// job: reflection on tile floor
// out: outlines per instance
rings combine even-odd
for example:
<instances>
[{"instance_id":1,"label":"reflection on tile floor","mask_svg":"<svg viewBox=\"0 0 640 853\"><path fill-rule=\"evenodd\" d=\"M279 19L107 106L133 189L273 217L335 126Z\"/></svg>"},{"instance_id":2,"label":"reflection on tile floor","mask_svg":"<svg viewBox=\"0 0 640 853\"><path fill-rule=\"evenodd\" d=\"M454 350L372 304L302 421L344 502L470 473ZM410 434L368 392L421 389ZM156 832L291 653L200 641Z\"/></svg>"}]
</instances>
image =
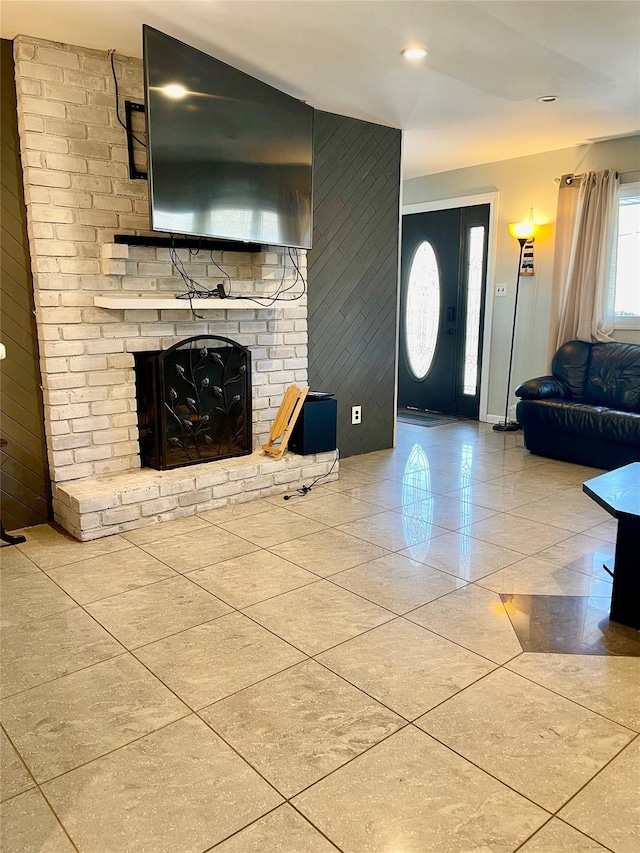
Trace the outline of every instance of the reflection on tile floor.
<instances>
[{"instance_id":1,"label":"reflection on tile floor","mask_svg":"<svg viewBox=\"0 0 640 853\"><path fill-rule=\"evenodd\" d=\"M502 594L501 597L523 651L532 652L599 655L603 654L640 656L640 632L609 620L610 598L567 595L518 595Z\"/></svg>"},{"instance_id":2,"label":"reflection on tile floor","mask_svg":"<svg viewBox=\"0 0 640 853\"><path fill-rule=\"evenodd\" d=\"M0 848L7 853L205 853L330 853L460 853L468 851L567 853L606 850L625 853L640 849L634 781L640 771L640 634L608 621L611 581L599 567L614 552L615 522L581 494L581 482L601 472L532 456L522 447L522 435L494 433L489 425L460 421L428 429L400 423L397 448L342 461L339 480L290 505L271 497L84 544L47 525L26 530L27 543L1 551Z\"/></svg>"}]
</instances>

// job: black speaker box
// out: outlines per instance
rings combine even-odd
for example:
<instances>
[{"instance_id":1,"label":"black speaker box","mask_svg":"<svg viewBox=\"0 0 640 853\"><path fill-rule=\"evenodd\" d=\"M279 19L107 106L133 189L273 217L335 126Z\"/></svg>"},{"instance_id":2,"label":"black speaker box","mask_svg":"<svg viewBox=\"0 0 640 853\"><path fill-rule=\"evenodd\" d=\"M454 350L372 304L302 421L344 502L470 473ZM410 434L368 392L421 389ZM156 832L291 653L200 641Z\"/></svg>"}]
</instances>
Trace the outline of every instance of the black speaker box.
<instances>
[{"instance_id":1,"label":"black speaker box","mask_svg":"<svg viewBox=\"0 0 640 853\"><path fill-rule=\"evenodd\" d=\"M300 455L307 455L335 450L337 445L337 401L333 399L316 399L308 397L304 403L298 419L289 439L288 449Z\"/></svg>"}]
</instances>

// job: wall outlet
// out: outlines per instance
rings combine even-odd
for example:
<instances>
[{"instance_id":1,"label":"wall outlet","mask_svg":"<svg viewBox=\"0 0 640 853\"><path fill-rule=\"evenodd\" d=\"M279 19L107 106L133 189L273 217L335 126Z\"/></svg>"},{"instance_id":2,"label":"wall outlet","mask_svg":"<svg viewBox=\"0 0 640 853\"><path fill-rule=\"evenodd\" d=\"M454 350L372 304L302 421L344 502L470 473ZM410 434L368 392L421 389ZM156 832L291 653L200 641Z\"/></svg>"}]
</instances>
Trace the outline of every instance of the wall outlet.
<instances>
[{"instance_id":1,"label":"wall outlet","mask_svg":"<svg viewBox=\"0 0 640 853\"><path fill-rule=\"evenodd\" d=\"M506 296L507 294L507 285L502 283L498 283L500 284L496 284L496 296L500 297L501 296Z\"/></svg>"},{"instance_id":2,"label":"wall outlet","mask_svg":"<svg viewBox=\"0 0 640 853\"><path fill-rule=\"evenodd\" d=\"M361 412L361 406L353 406L351 411L352 413L352 419L351 421L352 425L360 424L362 415Z\"/></svg>"}]
</instances>

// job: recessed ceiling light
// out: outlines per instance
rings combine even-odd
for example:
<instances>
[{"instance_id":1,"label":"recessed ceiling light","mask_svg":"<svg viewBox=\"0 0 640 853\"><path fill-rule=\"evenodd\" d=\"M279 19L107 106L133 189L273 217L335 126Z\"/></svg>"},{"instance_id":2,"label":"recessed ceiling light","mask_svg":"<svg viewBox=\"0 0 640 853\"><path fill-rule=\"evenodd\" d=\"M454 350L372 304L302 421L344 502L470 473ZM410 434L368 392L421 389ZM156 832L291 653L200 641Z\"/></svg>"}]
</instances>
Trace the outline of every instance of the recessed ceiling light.
<instances>
[{"instance_id":1,"label":"recessed ceiling light","mask_svg":"<svg viewBox=\"0 0 640 853\"><path fill-rule=\"evenodd\" d=\"M162 87L162 92L168 97L172 99L179 99L183 98L188 94L188 90L183 85L175 83L177 84L168 84Z\"/></svg>"},{"instance_id":2,"label":"recessed ceiling light","mask_svg":"<svg viewBox=\"0 0 640 853\"><path fill-rule=\"evenodd\" d=\"M549 95L545 96L541 96L536 99L539 103L549 103L554 102L557 100L557 96Z\"/></svg>"},{"instance_id":3,"label":"recessed ceiling light","mask_svg":"<svg viewBox=\"0 0 640 853\"><path fill-rule=\"evenodd\" d=\"M425 57L428 53L426 49L419 47L414 47L402 50L402 56L407 59L419 59Z\"/></svg>"}]
</instances>

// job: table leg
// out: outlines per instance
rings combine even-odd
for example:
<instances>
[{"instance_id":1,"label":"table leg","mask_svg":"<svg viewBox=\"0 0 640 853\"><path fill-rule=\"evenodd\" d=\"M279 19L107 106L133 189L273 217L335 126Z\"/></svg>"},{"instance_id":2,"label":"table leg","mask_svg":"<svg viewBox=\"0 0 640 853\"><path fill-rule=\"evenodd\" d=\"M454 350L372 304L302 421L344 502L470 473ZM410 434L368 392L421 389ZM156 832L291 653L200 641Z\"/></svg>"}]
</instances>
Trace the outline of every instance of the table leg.
<instances>
[{"instance_id":1,"label":"table leg","mask_svg":"<svg viewBox=\"0 0 640 853\"><path fill-rule=\"evenodd\" d=\"M610 615L612 620L636 629L640 629L640 518L624 517L618 519L618 525L615 556L612 599Z\"/></svg>"}]
</instances>

